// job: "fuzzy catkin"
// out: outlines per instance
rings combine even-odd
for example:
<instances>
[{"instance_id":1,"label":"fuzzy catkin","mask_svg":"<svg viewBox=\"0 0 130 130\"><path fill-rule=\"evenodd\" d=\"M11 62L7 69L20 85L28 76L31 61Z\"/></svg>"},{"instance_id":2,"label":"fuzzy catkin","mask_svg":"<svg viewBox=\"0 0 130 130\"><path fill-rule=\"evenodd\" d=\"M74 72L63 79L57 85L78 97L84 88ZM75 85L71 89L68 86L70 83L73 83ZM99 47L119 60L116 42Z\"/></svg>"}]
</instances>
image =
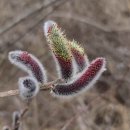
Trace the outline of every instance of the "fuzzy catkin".
<instances>
[{"instance_id":1,"label":"fuzzy catkin","mask_svg":"<svg viewBox=\"0 0 130 130\"><path fill-rule=\"evenodd\" d=\"M47 81L46 72L44 68L38 59L33 55L28 53L29 52L24 51L20 51L16 50L18 51L11 51L9 54L9 59L11 63L17 66L23 70L29 73L29 75L33 76L37 81L41 83L45 83Z\"/></svg>"},{"instance_id":2,"label":"fuzzy catkin","mask_svg":"<svg viewBox=\"0 0 130 130\"><path fill-rule=\"evenodd\" d=\"M49 43L50 49L51 47L53 57L56 63L57 73L58 71L59 78L61 78L65 80L67 80L71 79L71 76L72 78L74 74L73 57L71 53L70 48L68 45L68 39L67 41L66 37L61 30L57 25L55 22L51 21L46 21L48 22L45 22L43 29L44 29L44 33L47 39L47 40Z\"/></svg>"},{"instance_id":3,"label":"fuzzy catkin","mask_svg":"<svg viewBox=\"0 0 130 130\"><path fill-rule=\"evenodd\" d=\"M83 71L85 67L89 65L89 61L87 55L85 53L84 48L82 48L79 44L79 43L74 40L72 41L70 41L70 45L71 51L76 62L77 68L77 70L75 71L79 72Z\"/></svg>"},{"instance_id":4,"label":"fuzzy catkin","mask_svg":"<svg viewBox=\"0 0 130 130\"><path fill-rule=\"evenodd\" d=\"M72 80L74 81L67 82L69 83L59 84L55 85L54 88L53 88L51 93L56 96L69 96L74 95L87 90L93 86L94 84L99 78L104 71L105 70L106 62L104 58L97 58L96 60L92 61L92 63L87 67L86 68L84 71L77 76L74 77L76 78Z\"/></svg>"},{"instance_id":5,"label":"fuzzy catkin","mask_svg":"<svg viewBox=\"0 0 130 130\"><path fill-rule=\"evenodd\" d=\"M16 129L14 130L20 130L20 124L21 126L20 121L21 113L17 111L13 112L12 119L13 117L13 120L12 127Z\"/></svg>"},{"instance_id":6,"label":"fuzzy catkin","mask_svg":"<svg viewBox=\"0 0 130 130\"><path fill-rule=\"evenodd\" d=\"M25 77L19 78L18 85L19 83L19 90L20 96L23 100L27 100L31 99L37 95L39 91L40 87L39 89L39 84L38 83L34 78L27 76Z\"/></svg>"}]
</instances>

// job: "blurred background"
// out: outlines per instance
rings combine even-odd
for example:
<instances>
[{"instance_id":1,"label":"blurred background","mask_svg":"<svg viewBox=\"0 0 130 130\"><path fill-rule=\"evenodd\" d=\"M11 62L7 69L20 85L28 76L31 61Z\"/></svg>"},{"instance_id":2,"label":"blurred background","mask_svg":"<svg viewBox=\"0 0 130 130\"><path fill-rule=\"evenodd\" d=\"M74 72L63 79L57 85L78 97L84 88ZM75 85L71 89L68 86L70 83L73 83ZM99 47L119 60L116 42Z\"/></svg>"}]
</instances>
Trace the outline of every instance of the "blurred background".
<instances>
[{"instance_id":1,"label":"blurred background","mask_svg":"<svg viewBox=\"0 0 130 130\"><path fill-rule=\"evenodd\" d=\"M130 130L130 56L130 0L57 0L0 0L0 91L5 91L18 88L17 83L19 77L26 75L25 73L9 63L8 58L8 52L12 50L24 50L30 52L40 59L46 68L48 73L49 81L56 79L57 75L55 68L55 64L53 60L42 29L43 23L47 20L55 20L65 32L68 38L77 40L84 48L90 60L91 61L97 57L104 56L107 60L107 70L93 88L84 94L69 100L58 99L51 96L49 92L41 92L37 97L37 99L32 102L29 112L24 116L23 125L23 130ZM25 105L18 96L11 96L13 97L0 98L0 130L5 125L11 125L12 115L14 111L23 109Z\"/></svg>"}]
</instances>

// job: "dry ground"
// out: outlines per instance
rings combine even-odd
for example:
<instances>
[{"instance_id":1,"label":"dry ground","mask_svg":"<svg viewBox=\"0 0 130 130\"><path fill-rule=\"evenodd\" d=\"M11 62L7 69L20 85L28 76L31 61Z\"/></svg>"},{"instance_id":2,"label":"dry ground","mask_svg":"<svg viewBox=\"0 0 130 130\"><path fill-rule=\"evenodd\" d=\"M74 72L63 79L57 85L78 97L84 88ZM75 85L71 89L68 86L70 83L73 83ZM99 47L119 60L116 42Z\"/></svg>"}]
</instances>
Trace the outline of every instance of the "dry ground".
<instances>
[{"instance_id":1,"label":"dry ground","mask_svg":"<svg viewBox=\"0 0 130 130\"><path fill-rule=\"evenodd\" d=\"M68 38L77 40L84 47L89 58L91 60L97 57L102 56L107 59L107 70L100 79L93 89L89 91L84 95L79 96L69 101L64 101L53 97L47 92L41 92L33 103L29 112L25 115L25 119L23 124L24 130L91 130L130 130L130 78L130 26L130 0L66 0L62 4L63 0L40 0L0 0L0 87L1 91L4 91L17 88L17 82L18 78L26 74L24 73L9 63L7 56L9 51L17 49L25 50L36 55L46 67L50 81L56 78L57 74L54 68L54 63L45 38L42 31L42 25L45 20L50 19L55 20L65 31ZM5 98L0 98L0 130L4 124L11 124L11 115L13 111L24 108L24 104L17 95L13 97Z\"/></svg>"}]
</instances>

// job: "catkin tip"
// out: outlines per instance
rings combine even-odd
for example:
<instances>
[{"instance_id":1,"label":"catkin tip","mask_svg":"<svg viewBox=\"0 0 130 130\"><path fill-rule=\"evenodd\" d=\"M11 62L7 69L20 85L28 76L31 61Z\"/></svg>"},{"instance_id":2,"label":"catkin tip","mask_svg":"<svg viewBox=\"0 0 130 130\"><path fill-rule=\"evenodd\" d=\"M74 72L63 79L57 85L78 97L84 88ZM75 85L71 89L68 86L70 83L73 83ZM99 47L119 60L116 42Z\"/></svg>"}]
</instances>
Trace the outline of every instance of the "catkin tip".
<instances>
[{"instance_id":1,"label":"catkin tip","mask_svg":"<svg viewBox=\"0 0 130 130\"><path fill-rule=\"evenodd\" d=\"M54 21L50 20L46 21L44 24L43 29L45 36L47 36L49 32L49 31L54 24L56 24Z\"/></svg>"},{"instance_id":2,"label":"catkin tip","mask_svg":"<svg viewBox=\"0 0 130 130\"><path fill-rule=\"evenodd\" d=\"M33 78L28 76L20 78L19 79L18 83L19 87L19 90L20 96L23 100L27 100L31 99L37 95L39 91L39 85L37 81Z\"/></svg>"}]
</instances>

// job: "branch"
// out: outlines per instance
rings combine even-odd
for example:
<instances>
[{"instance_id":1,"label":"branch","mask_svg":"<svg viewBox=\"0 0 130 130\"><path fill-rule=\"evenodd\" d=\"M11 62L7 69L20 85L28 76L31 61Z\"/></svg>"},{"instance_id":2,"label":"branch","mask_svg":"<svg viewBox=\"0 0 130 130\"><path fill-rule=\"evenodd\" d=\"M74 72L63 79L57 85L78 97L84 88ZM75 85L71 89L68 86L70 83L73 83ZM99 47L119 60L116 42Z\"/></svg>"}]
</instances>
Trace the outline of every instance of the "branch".
<instances>
[{"instance_id":1,"label":"branch","mask_svg":"<svg viewBox=\"0 0 130 130\"><path fill-rule=\"evenodd\" d=\"M53 86L55 84L60 83L58 82L63 82L63 80L61 79L56 79L56 80L49 82L45 84L39 84L40 86L40 91L46 91L50 90ZM17 89L13 90L11 90L3 92L0 92L0 98L12 96L18 95L19 94L19 90Z\"/></svg>"}]
</instances>

